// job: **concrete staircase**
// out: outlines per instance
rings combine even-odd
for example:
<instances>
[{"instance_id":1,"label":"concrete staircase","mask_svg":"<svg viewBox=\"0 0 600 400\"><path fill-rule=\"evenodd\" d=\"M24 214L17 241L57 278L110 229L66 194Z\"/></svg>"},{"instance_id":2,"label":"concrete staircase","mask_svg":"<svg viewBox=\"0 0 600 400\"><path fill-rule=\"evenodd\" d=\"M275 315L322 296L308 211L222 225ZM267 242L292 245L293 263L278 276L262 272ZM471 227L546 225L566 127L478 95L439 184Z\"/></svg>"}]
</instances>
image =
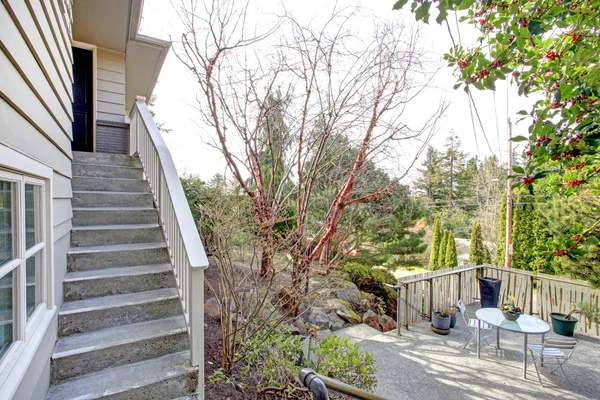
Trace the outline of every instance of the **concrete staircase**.
<instances>
[{"instance_id":1,"label":"concrete staircase","mask_svg":"<svg viewBox=\"0 0 600 400\"><path fill-rule=\"evenodd\" d=\"M120 155L74 152L72 185L73 227L71 234L71 247L68 253L68 272L63 284L64 303L59 313L58 336L51 362L51 386L46 397L50 400L87 399L172 399L187 396L194 392L197 384L197 369L190 366L188 335L163 233L147 182L142 180L143 172L138 158Z\"/></svg>"}]
</instances>

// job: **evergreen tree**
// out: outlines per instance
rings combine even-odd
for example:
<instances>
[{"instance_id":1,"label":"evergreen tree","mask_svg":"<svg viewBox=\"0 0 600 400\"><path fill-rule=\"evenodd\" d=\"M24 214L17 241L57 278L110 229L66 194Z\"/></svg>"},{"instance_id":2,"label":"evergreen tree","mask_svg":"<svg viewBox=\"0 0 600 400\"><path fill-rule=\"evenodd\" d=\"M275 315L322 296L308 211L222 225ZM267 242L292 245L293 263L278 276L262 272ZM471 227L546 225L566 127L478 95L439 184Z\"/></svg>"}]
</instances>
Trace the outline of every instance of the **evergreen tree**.
<instances>
[{"instance_id":1,"label":"evergreen tree","mask_svg":"<svg viewBox=\"0 0 600 400\"><path fill-rule=\"evenodd\" d=\"M495 258L494 263L499 266L505 266L506 256L506 233L507 221L506 223L507 215L507 197L505 193L502 198L501 209L498 221L498 235Z\"/></svg>"},{"instance_id":2,"label":"evergreen tree","mask_svg":"<svg viewBox=\"0 0 600 400\"><path fill-rule=\"evenodd\" d=\"M512 244L513 244L512 267L524 270L530 270L533 268L534 254L534 245L536 241L534 233L535 220L537 216L534 209L533 201L531 197L520 194L517 199L517 203L514 208L513 217Z\"/></svg>"},{"instance_id":3,"label":"evergreen tree","mask_svg":"<svg viewBox=\"0 0 600 400\"><path fill-rule=\"evenodd\" d=\"M448 200L452 200L459 198L458 193L459 186L462 192L467 181L472 181L472 173L469 180L468 174L464 174L467 161L467 154L461 150L461 143L458 136L452 130L446 139L444 147L445 151L442 155L441 159L442 173L442 177L444 184L444 188L443 193Z\"/></svg>"},{"instance_id":4,"label":"evergreen tree","mask_svg":"<svg viewBox=\"0 0 600 400\"><path fill-rule=\"evenodd\" d=\"M487 263L486 256L486 250L484 246L483 241L481 230L481 226L479 222L480 221L476 221L472 228L470 239L469 258L469 263L479 265ZM489 259L489 252L487 257Z\"/></svg>"},{"instance_id":5,"label":"evergreen tree","mask_svg":"<svg viewBox=\"0 0 600 400\"><path fill-rule=\"evenodd\" d=\"M445 264L445 259L446 249L449 233L449 231L443 229L440 242L440 246L438 250L437 260L436 265L436 269L444 268Z\"/></svg>"},{"instance_id":6,"label":"evergreen tree","mask_svg":"<svg viewBox=\"0 0 600 400\"><path fill-rule=\"evenodd\" d=\"M420 175L415 182L415 188L417 192L421 193L430 199L440 199L442 190L442 176L440 168L440 154L434 147L429 146L423 163L421 164L423 168L418 169Z\"/></svg>"},{"instance_id":7,"label":"evergreen tree","mask_svg":"<svg viewBox=\"0 0 600 400\"><path fill-rule=\"evenodd\" d=\"M533 260L531 270L538 273L553 273L551 265L552 261L552 253L549 251L546 243L550 237L547 227L539 214L534 218L533 236L535 239L533 253Z\"/></svg>"},{"instance_id":8,"label":"evergreen tree","mask_svg":"<svg viewBox=\"0 0 600 400\"><path fill-rule=\"evenodd\" d=\"M452 231L449 231L448 240L446 246L445 263L445 267L451 267L458 266L456 243Z\"/></svg>"},{"instance_id":9,"label":"evergreen tree","mask_svg":"<svg viewBox=\"0 0 600 400\"><path fill-rule=\"evenodd\" d=\"M431 249L429 261L429 269L435 269L440 246L442 232L441 231L439 222L439 218L435 217L433 225L433 231L431 243Z\"/></svg>"}]
</instances>

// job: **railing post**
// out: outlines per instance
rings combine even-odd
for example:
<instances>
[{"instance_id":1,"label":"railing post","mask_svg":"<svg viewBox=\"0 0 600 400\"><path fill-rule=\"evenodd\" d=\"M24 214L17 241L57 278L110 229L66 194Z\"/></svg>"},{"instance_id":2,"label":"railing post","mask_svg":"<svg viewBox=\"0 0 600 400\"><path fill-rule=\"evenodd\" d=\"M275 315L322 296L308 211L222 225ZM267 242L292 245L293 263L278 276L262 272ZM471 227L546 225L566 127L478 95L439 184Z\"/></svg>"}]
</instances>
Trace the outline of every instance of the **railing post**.
<instances>
[{"instance_id":1,"label":"railing post","mask_svg":"<svg viewBox=\"0 0 600 400\"><path fill-rule=\"evenodd\" d=\"M397 334L401 336L401 286L397 284L396 288L397 300Z\"/></svg>"},{"instance_id":2,"label":"railing post","mask_svg":"<svg viewBox=\"0 0 600 400\"><path fill-rule=\"evenodd\" d=\"M530 315L532 315L534 314L533 309L533 295L534 289L533 291L534 281L534 277L532 276L530 276L530 284L529 301Z\"/></svg>"},{"instance_id":3,"label":"railing post","mask_svg":"<svg viewBox=\"0 0 600 400\"><path fill-rule=\"evenodd\" d=\"M199 373L198 377L199 387L204 387L204 287L203 283L204 279L204 268L191 268L188 290L189 297L187 306L189 310L190 340L191 354L191 362L193 366L199 366ZM203 399L203 392L200 398Z\"/></svg>"},{"instance_id":4,"label":"railing post","mask_svg":"<svg viewBox=\"0 0 600 400\"><path fill-rule=\"evenodd\" d=\"M462 298L462 273L460 272L456 275L458 275L458 300L461 300Z\"/></svg>"},{"instance_id":5,"label":"railing post","mask_svg":"<svg viewBox=\"0 0 600 400\"><path fill-rule=\"evenodd\" d=\"M429 320L432 321L433 307L433 279L429 279L428 281L429 285Z\"/></svg>"},{"instance_id":6,"label":"railing post","mask_svg":"<svg viewBox=\"0 0 600 400\"><path fill-rule=\"evenodd\" d=\"M404 317L405 327L407 331L408 329L409 324L408 319L408 285L404 285L404 304L405 302L404 309Z\"/></svg>"}]
</instances>

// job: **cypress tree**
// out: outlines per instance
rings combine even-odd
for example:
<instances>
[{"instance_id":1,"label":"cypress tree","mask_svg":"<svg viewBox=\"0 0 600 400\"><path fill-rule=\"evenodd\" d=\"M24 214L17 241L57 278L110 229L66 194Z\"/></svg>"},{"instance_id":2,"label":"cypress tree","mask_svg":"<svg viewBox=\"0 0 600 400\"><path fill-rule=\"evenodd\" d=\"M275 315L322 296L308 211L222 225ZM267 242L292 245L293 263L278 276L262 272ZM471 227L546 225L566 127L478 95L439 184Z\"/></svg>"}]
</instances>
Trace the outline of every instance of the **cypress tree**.
<instances>
[{"instance_id":1,"label":"cypress tree","mask_svg":"<svg viewBox=\"0 0 600 400\"><path fill-rule=\"evenodd\" d=\"M454 236L452 232L453 231L449 231L448 240L446 245L445 264L446 267L453 267L458 266L457 253L456 244Z\"/></svg>"},{"instance_id":2,"label":"cypress tree","mask_svg":"<svg viewBox=\"0 0 600 400\"><path fill-rule=\"evenodd\" d=\"M447 245L449 231L443 230L441 236L440 246L438 251L438 255L436 263L436 269L444 268L445 264L446 245Z\"/></svg>"},{"instance_id":3,"label":"cypress tree","mask_svg":"<svg viewBox=\"0 0 600 400\"><path fill-rule=\"evenodd\" d=\"M438 257L441 240L441 233L439 221L438 217L434 217L433 231L431 245L431 249L429 263L429 269L435 269L437 265L437 257Z\"/></svg>"},{"instance_id":4,"label":"cypress tree","mask_svg":"<svg viewBox=\"0 0 600 400\"><path fill-rule=\"evenodd\" d=\"M481 227L479 221L476 221L472 228L470 239L469 258L469 263L479 265L486 263L486 256L483 241Z\"/></svg>"},{"instance_id":5,"label":"cypress tree","mask_svg":"<svg viewBox=\"0 0 600 400\"><path fill-rule=\"evenodd\" d=\"M513 224L512 241L514 251L512 257L512 267L524 270L531 270L533 267L535 243L536 239L534 235L535 220L537 216L532 202L529 198L519 195L517 202L518 203L514 210L513 219Z\"/></svg>"},{"instance_id":6,"label":"cypress tree","mask_svg":"<svg viewBox=\"0 0 600 400\"><path fill-rule=\"evenodd\" d=\"M494 263L499 266L504 266L506 259L506 245L507 205L507 197L505 193L502 198L501 208L498 223L498 237L495 256Z\"/></svg>"}]
</instances>

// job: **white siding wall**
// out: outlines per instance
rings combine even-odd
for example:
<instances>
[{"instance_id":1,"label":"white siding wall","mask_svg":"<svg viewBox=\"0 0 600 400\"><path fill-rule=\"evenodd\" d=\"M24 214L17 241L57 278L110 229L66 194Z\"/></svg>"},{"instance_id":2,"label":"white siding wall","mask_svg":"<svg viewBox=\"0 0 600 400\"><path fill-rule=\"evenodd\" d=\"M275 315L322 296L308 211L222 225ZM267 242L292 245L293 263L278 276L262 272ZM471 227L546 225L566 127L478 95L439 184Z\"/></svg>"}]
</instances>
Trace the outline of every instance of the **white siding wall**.
<instances>
[{"instance_id":1,"label":"white siding wall","mask_svg":"<svg viewBox=\"0 0 600 400\"><path fill-rule=\"evenodd\" d=\"M66 270L66 254L72 215L71 204L71 172L72 75L71 0L1 0L0 8L0 145L11 148L39 161L53 169L53 221L54 275L61 280ZM56 319L45 332L37 350L29 359L18 361L29 365L14 368L25 372L6 381L0 392L8 391L18 398L43 398L49 381L49 358L56 335ZM55 292L55 300L58 307L62 302L62 289ZM18 170L18 166L3 165L0 159L0 167Z\"/></svg>"},{"instance_id":2,"label":"white siding wall","mask_svg":"<svg viewBox=\"0 0 600 400\"><path fill-rule=\"evenodd\" d=\"M125 54L101 48L98 48L97 57L97 120L102 120L116 122L125 122Z\"/></svg>"}]
</instances>

